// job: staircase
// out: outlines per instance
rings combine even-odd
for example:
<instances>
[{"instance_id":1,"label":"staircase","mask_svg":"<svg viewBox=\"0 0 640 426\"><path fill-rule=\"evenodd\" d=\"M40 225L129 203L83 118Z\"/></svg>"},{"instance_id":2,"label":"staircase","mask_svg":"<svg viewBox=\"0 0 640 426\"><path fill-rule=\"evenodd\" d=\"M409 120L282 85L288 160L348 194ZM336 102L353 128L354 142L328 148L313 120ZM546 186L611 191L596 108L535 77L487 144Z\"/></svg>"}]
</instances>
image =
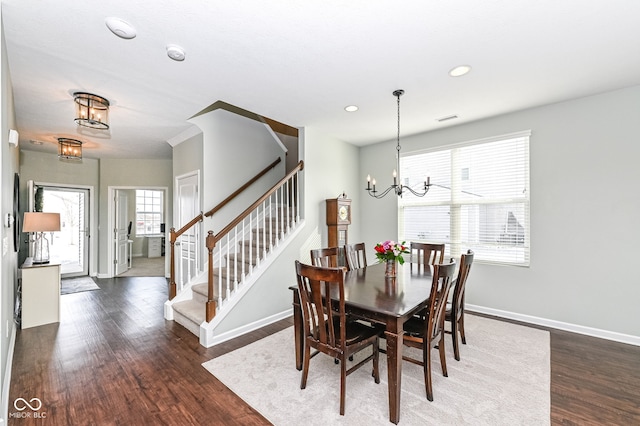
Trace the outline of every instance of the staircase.
<instances>
[{"instance_id":1,"label":"staircase","mask_svg":"<svg viewBox=\"0 0 640 426\"><path fill-rule=\"evenodd\" d=\"M209 249L208 273L202 274L187 285L172 299L165 304L165 318L174 320L199 337L202 345L209 346L215 328L254 284L288 243L300 230L302 222L299 215L298 174L302 167L302 162L299 168L288 175L230 224L214 236L210 230L206 245ZM207 301L215 306L215 316L207 321Z\"/></svg>"}]
</instances>

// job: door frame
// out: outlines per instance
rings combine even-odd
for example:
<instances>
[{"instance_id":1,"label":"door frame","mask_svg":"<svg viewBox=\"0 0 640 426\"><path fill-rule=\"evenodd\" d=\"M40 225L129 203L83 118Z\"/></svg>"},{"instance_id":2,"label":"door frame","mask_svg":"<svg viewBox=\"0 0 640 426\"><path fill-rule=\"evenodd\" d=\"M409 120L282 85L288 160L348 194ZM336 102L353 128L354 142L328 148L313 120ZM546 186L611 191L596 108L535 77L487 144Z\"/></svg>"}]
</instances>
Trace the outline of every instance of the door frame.
<instances>
[{"instance_id":1,"label":"door frame","mask_svg":"<svg viewBox=\"0 0 640 426\"><path fill-rule=\"evenodd\" d=\"M196 188L197 194L197 210L202 214L202 203L203 205L201 186L201 171L198 169L174 177L174 194L173 215L175 226L182 226L179 209L181 204L179 187L181 182L187 179L195 178L197 184ZM202 273L206 262L206 248L203 243L205 239L203 221L195 225L198 236L195 249L196 253L195 270L193 276L189 277L190 280ZM177 250L176 263L176 275L175 279L178 286L178 292L182 287L185 283L182 281L183 275L182 267L183 263L181 256L181 250ZM188 221L194 218L193 217L188 218Z\"/></svg>"},{"instance_id":2,"label":"door frame","mask_svg":"<svg viewBox=\"0 0 640 426\"><path fill-rule=\"evenodd\" d=\"M108 186L108 226L106 234L108 239L107 262L107 275L103 278L115 278L116 266L114 262L116 258L116 244L114 244L115 214L115 196L117 190L150 190L163 191L163 217L166 225L168 223L169 213L168 202L169 192L169 188L165 186L153 186L138 185L134 186ZM165 277L168 278L168 256L165 256ZM167 230L171 226L165 226L165 235Z\"/></svg>"},{"instance_id":3,"label":"door frame","mask_svg":"<svg viewBox=\"0 0 640 426\"><path fill-rule=\"evenodd\" d=\"M86 246L89 251L88 256L88 275L93 277L98 276L98 223L95 206L96 201L94 186L46 182L32 180L34 187L38 186L88 190L89 196L89 210L88 214L89 228L89 241ZM28 189L28 205L26 211L32 212L35 206L34 195L34 191Z\"/></svg>"}]
</instances>

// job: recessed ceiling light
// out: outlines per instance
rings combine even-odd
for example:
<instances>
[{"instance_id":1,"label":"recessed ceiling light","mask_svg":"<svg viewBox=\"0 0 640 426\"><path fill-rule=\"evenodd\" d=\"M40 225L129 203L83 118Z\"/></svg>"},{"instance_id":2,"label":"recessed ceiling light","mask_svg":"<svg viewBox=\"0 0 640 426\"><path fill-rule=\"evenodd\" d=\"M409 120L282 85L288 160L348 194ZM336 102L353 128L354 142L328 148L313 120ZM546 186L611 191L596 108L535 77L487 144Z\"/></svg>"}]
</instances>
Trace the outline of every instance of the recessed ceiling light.
<instances>
[{"instance_id":1,"label":"recessed ceiling light","mask_svg":"<svg viewBox=\"0 0 640 426\"><path fill-rule=\"evenodd\" d=\"M457 77L462 76L466 74L471 71L471 66L467 65L461 65L454 68L449 71L449 75L453 77Z\"/></svg>"},{"instance_id":2,"label":"recessed ceiling light","mask_svg":"<svg viewBox=\"0 0 640 426\"><path fill-rule=\"evenodd\" d=\"M343 108L348 112L354 112L358 110L359 109L358 106L354 105L350 105Z\"/></svg>"},{"instance_id":3,"label":"recessed ceiling light","mask_svg":"<svg viewBox=\"0 0 640 426\"><path fill-rule=\"evenodd\" d=\"M131 39L135 38L137 34L135 29L132 25L125 21L119 18L113 17L109 17L105 19L106 25L112 33L121 38L126 39Z\"/></svg>"},{"instance_id":4,"label":"recessed ceiling light","mask_svg":"<svg viewBox=\"0 0 640 426\"><path fill-rule=\"evenodd\" d=\"M171 44L170 44L166 46L167 51L167 55L172 59L176 61L184 61L185 57L185 53L183 48L177 45Z\"/></svg>"},{"instance_id":5,"label":"recessed ceiling light","mask_svg":"<svg viewBox=\"0 0 640 426\"><path fill-rule=\"evenodd\" d=\"M30 140L29 142L34 145L43 145L43 142L42 141L34 140Z\"/></svg>"}]
</instances>

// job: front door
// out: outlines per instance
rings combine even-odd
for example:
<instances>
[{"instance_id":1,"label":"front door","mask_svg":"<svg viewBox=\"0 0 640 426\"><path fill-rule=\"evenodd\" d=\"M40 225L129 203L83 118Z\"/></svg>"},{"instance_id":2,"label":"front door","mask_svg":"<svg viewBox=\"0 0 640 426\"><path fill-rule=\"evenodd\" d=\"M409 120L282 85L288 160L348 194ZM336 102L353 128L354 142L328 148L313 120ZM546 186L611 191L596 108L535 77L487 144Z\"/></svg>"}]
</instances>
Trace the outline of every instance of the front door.
<instances>
[{"instance_id":1,"label":"front door","mask_svg":"<svg viewBox=\"0 0 640 426\"><path fill-rule=\"evenodd\" d=\"M61 263L61 277L67 277L89 275L88 267L89 251L89 189L40 185L36 185L34 197L38 203L37 208L44 212L60 213L61 223L61 231L53 234L53 238L50 244L50 256Z\"/></svg>"}]
</instances>

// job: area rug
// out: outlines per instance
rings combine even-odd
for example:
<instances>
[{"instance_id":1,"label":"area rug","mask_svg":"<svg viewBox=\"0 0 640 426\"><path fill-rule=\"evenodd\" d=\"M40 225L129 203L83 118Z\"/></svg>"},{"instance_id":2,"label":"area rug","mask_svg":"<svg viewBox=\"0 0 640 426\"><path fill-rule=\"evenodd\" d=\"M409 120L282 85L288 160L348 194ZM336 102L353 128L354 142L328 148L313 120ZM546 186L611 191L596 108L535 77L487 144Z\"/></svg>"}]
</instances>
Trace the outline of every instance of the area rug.
<instances>
[{"instance_id":1,"label":"area rug","mask_svg":"<svg viewBox=\"0 0 640 426\"><path fill-rule=\"evenodd\" d=\"M101 289L99 287L92 278L87 276L71 278L66 278L61 280L61 294L69 294L87 291L97 290Z\"/></svg>"},{"instance_id":2,"label":"area rug","mask_svg":"<svg viewBox=\"0 0 640 426\"><path fill-rule=\"evenodd\" d=\"M432 367L434 402L426 400L422 367L403 361L402 371L400 425L550 425L550 347L549 332L467 314L465 325L468 345L461 345L461 362L453 358L450 336L446 336L448 377L442 377L439 359L435 350ZM347 377L345 416L339 416L339 367L327 356L320 354L311 360L306 390L300 390L300 373L295 367L293 326L232 352L206 362L202 366L276 426L293 425L389 425L386 355L380 357L381 384L375 385L369 366L364 366ZM405 347L405 354L414 350Z\"/></svg>"}]
</instances>

